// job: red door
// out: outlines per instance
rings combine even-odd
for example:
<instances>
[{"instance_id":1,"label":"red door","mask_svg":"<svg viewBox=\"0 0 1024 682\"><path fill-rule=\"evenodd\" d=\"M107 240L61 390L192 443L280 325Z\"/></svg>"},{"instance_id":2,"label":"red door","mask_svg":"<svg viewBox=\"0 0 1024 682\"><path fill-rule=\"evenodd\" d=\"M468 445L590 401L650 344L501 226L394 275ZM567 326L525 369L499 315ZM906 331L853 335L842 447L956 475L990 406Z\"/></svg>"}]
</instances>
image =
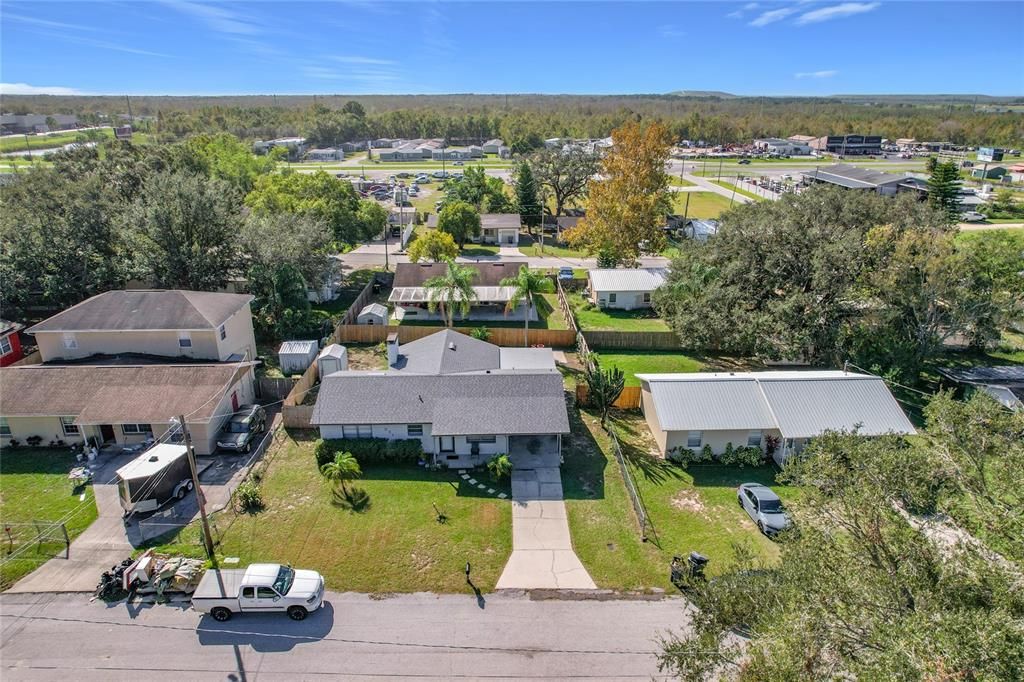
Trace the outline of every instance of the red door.
<instances>
[{"instance_id":1,"label":"red door","mask_svg":"<svg viewBox=\"0 0 1024 682\"><path fill-rule=\"evenodd\" d=\"M239 404L237 395L237 391L233 391L231 397L232 411L237 411L239 407Z\"/></svg>"}]
</instances>

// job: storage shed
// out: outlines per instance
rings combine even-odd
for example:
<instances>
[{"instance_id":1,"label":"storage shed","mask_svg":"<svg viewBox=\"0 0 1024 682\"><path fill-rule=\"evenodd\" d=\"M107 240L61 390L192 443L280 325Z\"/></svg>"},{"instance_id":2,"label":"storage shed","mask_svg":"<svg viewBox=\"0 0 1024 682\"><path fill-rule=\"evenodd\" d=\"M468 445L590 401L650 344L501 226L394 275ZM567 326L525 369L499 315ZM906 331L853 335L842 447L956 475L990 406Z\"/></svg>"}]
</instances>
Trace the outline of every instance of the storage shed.
<instances>
[{"instance_id":1,"label":"storage shed","mask_svg":"<svg viewBox=\"0 0 1024 682\"><path fill-rule=\"evenodd\" d=\"M316 357L319 349L318 341L307 340L285 341L278 352L278 358L281 371L285 374L302 373L310 366Z\"/></svg>"},{"instance_id":2,"label":"storage shed","mask_svg":"<svg viewBox=\"0 0 1024 682\"><path fill-rule=\"evenodd\" d=\"M323 349L317 359L319 377L322 378L332 373L339 371L344 371L348 369L347 349L343 346L336 344L330 344Z\"/></svg>"},{"instance_id":3,"label":"storage shed","mask_svg":"<svg viewBox=\"0 0 1024 682\"><path fill-rule=\"evenodd\" d=\"M373 303L364 307L357 316L357 324L364 325L386 325L388 318L388 311L387 307L379 303Z\"/></svg>"}]
</instances>

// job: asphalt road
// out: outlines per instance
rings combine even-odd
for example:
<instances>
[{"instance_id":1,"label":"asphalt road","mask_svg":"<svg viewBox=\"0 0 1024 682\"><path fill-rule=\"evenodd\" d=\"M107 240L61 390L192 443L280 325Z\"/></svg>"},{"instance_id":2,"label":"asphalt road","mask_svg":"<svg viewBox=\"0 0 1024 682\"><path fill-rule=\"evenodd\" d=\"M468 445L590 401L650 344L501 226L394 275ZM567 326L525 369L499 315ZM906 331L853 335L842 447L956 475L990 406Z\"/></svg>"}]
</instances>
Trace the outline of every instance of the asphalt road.
<instances>
[{"instance_id":1,"label":"asphalt road","mask_svg":"<svg viewBox=\"0 0 1024 682\"><path fill-rule=\"evenodd\" d=\"M684 599L671 598L654 601L533 601L525 595L485 595L478 600L468 589L466 596L426 594L387 596L327 593L325 607L302 622L291 622L284 614L241 615L221 624L184 606L131 606L88 603L84 595L0 595L0 657L4 682L20 680L260 680L410 678L426 680L477 679L657 679L657 637L669 629L681 629L687 621Z\"/></svg>"}]
</instances>

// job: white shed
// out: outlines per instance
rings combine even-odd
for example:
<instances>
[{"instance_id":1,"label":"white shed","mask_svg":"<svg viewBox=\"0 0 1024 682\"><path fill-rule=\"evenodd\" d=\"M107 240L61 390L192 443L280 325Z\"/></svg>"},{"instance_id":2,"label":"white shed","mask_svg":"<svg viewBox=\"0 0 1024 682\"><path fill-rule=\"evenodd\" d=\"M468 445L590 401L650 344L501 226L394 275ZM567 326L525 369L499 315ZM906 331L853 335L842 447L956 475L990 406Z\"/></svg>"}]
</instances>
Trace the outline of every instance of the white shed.
<instances>
[{"instance_id":1,"label":"white shed","mask_svg":"<svg viewBox=\"0 0 1024 682\"><path fill-rule=\"evenodd\" d=\"M317 355L319 348L318 342L313 340L306 341L300 340L296 341L287 341L282 344L278 352L278 358L281 371L285 374L302 373L310 366Z\"/></svg>"},{"instance_id":2,"label":"white shed","mask_svg":"<svg viewBox=\"0 0 1024 682\"><path fill-rule=\"evenodd\" d=\"M364 325L386 325L388 320L388 311L387 307L379 303L373 303L364 307L357 316L357 324Z\"/></svg>"},{"instance_id":3,"label":"white shed","mask_svg":"<svg viewBox=\"0 0 1024 682\"><path fill-rule=\"evenodd\" d=\"M338 344L330 344L322 350L317 359L319 376L321 379L325 376L338 371L346 371L348 367L347 348Z\"/></svg>"}]
</instances>

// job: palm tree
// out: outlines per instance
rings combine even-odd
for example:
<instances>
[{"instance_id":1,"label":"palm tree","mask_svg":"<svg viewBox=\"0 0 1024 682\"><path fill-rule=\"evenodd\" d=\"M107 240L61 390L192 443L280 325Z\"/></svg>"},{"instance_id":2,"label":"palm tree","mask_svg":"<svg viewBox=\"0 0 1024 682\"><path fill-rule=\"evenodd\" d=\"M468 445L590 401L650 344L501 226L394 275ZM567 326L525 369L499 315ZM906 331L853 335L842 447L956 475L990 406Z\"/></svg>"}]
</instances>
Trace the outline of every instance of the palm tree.
<instances>
[{"instance_id":1,"label":"palm tree","mask_svg":"<svg viewBox=\"0 0 1024 682\"><path fill-rule=\"evenodd\" d=\"M477 297L472 285L472 281L479 273L474 267L457 265L453 259L445 259L447 266L446 274L428 279L424 284L427 294L428 310L432 313L440 308L442 315L446 321L448 327L452 327L454 311L458 308L463 316L468 315L471 305L471 301Z\"/></svg>"},{"instance_id":2,"label":"palm tree","mask_svg":"<svg viewBox=\"0 0 1024 682\"><path fill-rule=\"evenodd\" d=\"M501 280L500 285L515 288L505 307L506 314L519 306L520 302L526 302L525 321L524 346L528 346L528 331L530 314L534 307L536 297L551 290L551 281L544 275L530 270L526 265L521 265L517 276Z\"/></svg>"},{"instance_id":3,"label":"palm tree","mask_svg":"<svg viewBox=\"0 0 1024 682\"><path fill-rule=\"evenodd\" d=\"M343 494L347 494L346 483L360 477L362 473L358 462L354 456L349 452L340 452L335 455L334 460L323 465L320 470L322 475L328 480L340 488Z\"/></svg>"}]
</instances>

